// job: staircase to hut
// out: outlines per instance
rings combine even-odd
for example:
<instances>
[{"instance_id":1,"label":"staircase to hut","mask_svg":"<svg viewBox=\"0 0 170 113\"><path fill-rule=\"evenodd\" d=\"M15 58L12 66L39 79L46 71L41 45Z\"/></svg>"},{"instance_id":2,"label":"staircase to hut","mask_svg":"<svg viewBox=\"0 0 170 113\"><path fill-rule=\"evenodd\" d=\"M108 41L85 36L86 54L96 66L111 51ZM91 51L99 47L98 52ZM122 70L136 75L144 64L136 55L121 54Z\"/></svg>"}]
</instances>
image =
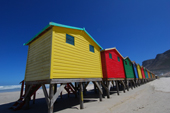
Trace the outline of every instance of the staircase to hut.
<instances>
[{"instance_id":1,"label":"staircase to hut","mask_svg":"<svg viewBox=\"0 0 170 113\"><path fill-rule=\"evenodd\" d=\"M66 83L68 84L64 87L68 94L68 97L70 93L74 93L76 96L76 92L74 86L70 83Z\"/></svg>"},{"instance_id":2,"label":"staircase to hut","mask_svg":"<svg viewBox=\"0 0 170 113\"><path fill-rule=\"evenodd\" d=\"M33 103L35 103L35 101L36 91L42 86L40 85L33 85L29 91L30 92L27 92L27 88L25 88L25 92L23 95L24 85L24 79L21 83L21 88L20 97L12 106L11 108L10 106L10 109L17 110L21 109L24 105L26 101L27 96L29 98L31 98L33 95Z\"/></svg>"},{"instance_id":3,"label":"staircase to hut","mask_svg":"<svg viewBox=\"0 0 170 113\"><path fill-rule=\"evenodd\" d=\"M25 93L24 91L24 87L25 83L24 80L19 83L21 83L21 87L20 98L12 105L13 106L9 108L15 110L13 111L20 110L26 103L26 98L32 99L31 98L33 95L33 103L35 103L36 91L42 86L40 85L34 85L27 87L29 86L26 86L25 91ZM76 95L76 91L74 90L76 90L74 86L70 83L66 83L68 84L63 88L67 91L68 95L72 93ZM62 93L60 95L62 98ZM24 94L22 93L24 92Z\"/></svg>"}]
</instances>

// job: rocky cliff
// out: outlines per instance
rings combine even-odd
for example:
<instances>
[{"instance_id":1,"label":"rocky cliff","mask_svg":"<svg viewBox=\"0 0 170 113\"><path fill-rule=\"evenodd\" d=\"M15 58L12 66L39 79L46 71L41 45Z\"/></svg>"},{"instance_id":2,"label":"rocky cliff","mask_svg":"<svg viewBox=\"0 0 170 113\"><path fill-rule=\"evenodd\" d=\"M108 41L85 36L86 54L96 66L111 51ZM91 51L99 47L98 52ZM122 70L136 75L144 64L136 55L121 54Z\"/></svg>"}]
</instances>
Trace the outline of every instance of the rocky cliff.
<instances>
[{"instance_id":1,"label":"rocky cliff","mask_svg":"<svg viewBox=\"0 0 170 113\"><path fill-rule=\"evenodd\" d=\"M151 71L152 71L156 74L158 75L162 75L170 72L170 50L167 51L161 54L157 54L155 59L146 60L142 62L142 65Z\"/></svg>"}]
</instances>

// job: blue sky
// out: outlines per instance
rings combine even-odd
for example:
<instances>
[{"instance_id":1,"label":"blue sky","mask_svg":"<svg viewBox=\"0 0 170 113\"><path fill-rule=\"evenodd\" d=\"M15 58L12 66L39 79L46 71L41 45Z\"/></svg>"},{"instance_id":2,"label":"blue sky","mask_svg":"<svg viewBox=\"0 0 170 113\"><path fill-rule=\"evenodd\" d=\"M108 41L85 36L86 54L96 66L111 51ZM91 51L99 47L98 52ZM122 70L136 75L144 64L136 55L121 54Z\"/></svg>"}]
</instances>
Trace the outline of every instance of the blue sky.
<instances>
[{"instance_id":1,"label":"blue sky","mask_svg":"<svg viewBox=\"0 0 170 113\"><path fill-rule=\"evenodd\" d=\"M8 85L17 84L24 79L26 65L27 53L28 47L22 45L30 39L36 34L50 22L54 22L67 25L78 27L85 27L86 29L100 45L104 48L116 47L124 57L128 55L133 62L134 59L137 63L142 64L142 61L149 59L155 58L156 54L162 53L170 48L170 4L170 0L104 0L106 1L100 0L47 0L49 1L43 0L31 0L27 1L21 0L5 0L0 2L0 49L0 85Z\"/></svg>"}]
</instances>

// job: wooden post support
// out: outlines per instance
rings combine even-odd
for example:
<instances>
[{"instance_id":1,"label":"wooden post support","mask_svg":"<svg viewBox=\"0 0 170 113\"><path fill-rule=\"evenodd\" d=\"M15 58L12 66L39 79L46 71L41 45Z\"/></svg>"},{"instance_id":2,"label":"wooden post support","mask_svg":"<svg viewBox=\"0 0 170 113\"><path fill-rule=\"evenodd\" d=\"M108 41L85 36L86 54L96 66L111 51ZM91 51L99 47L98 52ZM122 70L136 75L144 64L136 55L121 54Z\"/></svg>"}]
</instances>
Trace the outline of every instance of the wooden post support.
<instances>
[{"instance_id":1,"label":"wooden post support","mask_svg":"<svg viewBox=\"0 0 170 113\"><path fill-rule=\"evenodd\" d=\"M33 94L33 104L35 104L36 92Z\"/></svg>"},{"instance_id":2,"label":"wooden post support","mask_svg":"<svg viewBox=\"0 0 170 113\"><path fill-rule=\"evenodd\" d=\"M134 85L134 89L136 86L136 85L133 79L132 81Z\"/></svg>"},{"instance_id":3,"label":"wooden post support","mask_svg":"<svg viewBox=\"0 0 170 113\"><path fill-rule=\"evenodd\" d=\"M119 95L119 90L118 81L117 80L115 81L116 83L117 95Z\"/></svg>"},{"instance_id":4,"label":"wooden post support","mask_svg":"<svg viewBox=\"0 0 170 113\"><path fill-rule=\"evenodd\" d=\"M137 80L134 80L135 86L135 87L139 87L137 85Z\"/></svg>"},{"instance_id":5,"label":"wooden post support","mask_svg":"<svg viewBox=\"0 0 170 113\"><path fill-rule=\"evenodd\" d=\"M106 81L106 86L108 90L107 93L107 98L110 98L110 86L109 88L110 84L110 81Z\"/></svg>"},{"instance_id":6,"label":"wooden post support","mask_svg":"<svg viewBox=\"0 0 170 113\"><path fill-rule=\"evenodd\" d=\"M49 97L50 101L48 107L49 105L48 112L49 113L53 113L53 105L51 101L53 97L54 93L54 89L52 88L54 88L54 84L50 84L49 91Z\"/></svg>"},{"instance_id":7,"label":"wooden post support","mask_svg":"<svg viewBox=\"0 0 170 113\"><path fill-rule=\"evenodd\" d=\"M57 91L57 84L54 84L54 95Z\"/></svg>"},{"instance_id":8,"label":"wooden post support","mask_svg":"<svg viewBox=\"0 0 170 113\"><path fill-rule=\"evenodd\" d=\"M33 85L26 85L26 90L25 99L26 103L25 101L26 105L25 103L25 109L29 109L30 96L30 91Z\"/></svg>"},{"instance_id":9,"label":"wooden post support","mask_svg":"<svg viewBox=\"0 0 170 113\"><path fill-rule=\"evenodd\" d=\"M95 93L97 93L97 89L95 83L94 85L94 89Z\"/></svg>"},{"instance_id":10,"label":"wooden post support","mask_svg":"<svg viewBox=\"0 0 170 113\"><path fill-rule=\"evenodd\" d=\"M76 95L75 93L75 98L77 98L77 91L78 87L77 89L77 83L75 81L75 89Z\"/></svg>"},{"instance_id":11,"label":"wooden post support","mask_svg":"<svg viewBox=\"0 0 170 113\"><path fill-rule=\"evenodd\" d=\"M57 84L54 84L54 95L57 91ZM58 100L54 101L57 102L57 101Z\"/></svg>"},{"instance_id":12,"label":"wooden post support","mask_svg":"<svg viewBox=\"0 0 170 113\"><path fill-rule=\"evenodd\" d=\"M138 81L138 85L140 86L140 78Z\"/></svg>"},{"instance_id":13,"label":"wooden post support","mask_svg":"<svg viewBox=\"0 0 170 113\"><path fill-rule=\"evenodd\" d=\"M112 79L111 83L112 81L112 87L114 87L114 81Z\"/></svg>"},{"instance_id":14,"label":"wooden post support","mask_svg":"<svg viewBox=\"0 0 170 113\"><path fill-rule=\"evenodd\" d=\"M48 107L49 109L49 102L50 102L48 94L46 88L44 84L42 84L42 87L46 101Z\"/></svg>"},{"instance_id":15,"label":"wooden post support","mask_svg":"<svg viewBox=\"0 0 170 113\"><path fill-rule=\"evenodd\" d=\"M24 83L24 79L21 83L20 81L21 85L20 99L23 95Z\"/></svg>"},{"instance_id":16,"label":"wooden post support","mask_svg":"<svg viewBox=\"0 0 170 113\"><path fill-rule=\"evenodd\" d=\"M60 91L61 93L64 89L65 85L68 85L66 84L62 84L59 88L58 90L52 98L51 101L51 106L54 104L60 94Z\"/></svg>"},{"instance_id":17,"label":"wooden post support","mask_svg":"<svg viewBox=\"0 0 170 113\"><path fill-rule=\"evenodd\" d=\"M105 81L101 82L102 84L102 85L106 91L107 95L107 98L110 98L110 92L107 86L107 84L106 86L103 82Z\"/></svg>"},{"instance_id":18,"label":"wooden post support","mask_svg":"<svg viewBox=\"0 0 170 113\"><path fill-rule=\"evenodd\" d=\"M79 84L80 88L79 87L80 92L79 90L80 95L79 93L80 106L80 109L84 109L83 100L83 86L81 81Z\"/></svg>"},{"instance_id":19,"label":"wooden post support","mask_svg":"<svg viewBox=\"0 0 170 113\"><path fill-rule=\"evenodd\" d=\"M62 98L62 91L60 94L61 100ZM63 84L60 84L60 88L61 86Z\"/></svg>"},{"instance_id":20,"label":"wooden post support","mask_svg":"<svg viewBox=\"0 0 170 113\"><path fill-rule=\"evenodd\" d=\"M133 89L132 84L132 80L130 80L130 85L131 89Z\"/></svg>"},{"instance_id":21,"label":"wooden post support","mask_svg":"<svg viewBox=\"0 0 170 113\"><path fill-rule=\"evenodd\" d=\"M93 85L94 83L98 89L101 93L103 93L101 88L97 82L95 81L93 81Z\"/></svg>"},{"instance_id":22,"label":"wooden post support","mask_svg":"<svg viewBox=\"0 0 170 113\"><path fill-rule=\"evenodd\" d=\"M123 84L123 90L125 94L125 85L123 81L121 79L122 86Z\"/></svg>"},{"instance_id":23,"label":"wooden post support","mask_svg":"<svg viewBox=\"0 0 170 113\"><path fill-rule=\"evenodd\" d=\"M102 101L102 94L99 90L99 100ZM100 81L98 82L100 89L101 87L101 82Z\"/></svg>"},{"instance_id":24,"label":"wooden post support","mask_svg":"<svg viewBox=\"0 0 170 113\"><path fill-rule=\"evenodd\" d=\"M84 95L86 95L87 89L86 89L89 83L90 82L87 82L83 84L84 88L83 87L84 91Z\"/></svg>"},{"instance_id":25,"label":"wooden post support","mask_svg":"<svg viewBox=\"0 0 170 113\"><path fill-rule=\"evenodd\" d=\"M128 92L129 90L129 81L127 79L126 83L127 81L126 85L127 89Z\"/></svg>"}]
</instances>

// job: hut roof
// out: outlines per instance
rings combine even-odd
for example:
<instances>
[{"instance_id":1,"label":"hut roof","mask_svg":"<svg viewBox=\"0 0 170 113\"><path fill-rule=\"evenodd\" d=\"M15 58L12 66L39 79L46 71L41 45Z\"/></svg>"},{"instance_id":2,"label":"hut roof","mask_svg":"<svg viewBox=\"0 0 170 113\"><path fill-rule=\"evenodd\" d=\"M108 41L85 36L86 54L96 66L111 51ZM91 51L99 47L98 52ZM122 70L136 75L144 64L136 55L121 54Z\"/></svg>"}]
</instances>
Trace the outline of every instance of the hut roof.
<instances>
[{"instance_id":1,"label":"hut roof","mask_svg":"<svg viewBox=\"0 0 170 113\"><path fill-rule=\"evenodd\" d=\"M133 63L127 55L124 59L129 59L130 62Z\"/></svg>"},{"instance_id":2,"label":"hut roof","mask_svg":"<svg viewBox=\"0 0 170 113\"><path fill-rule=\"evenodd\" d=\"M119 55L124 59L124 58L116 48L117 47L112 47L114 48L110 48L104 49L100 52L105 51L112 50L116 50Z\"/></svg>"},{"instance_id":3,"label":"hut roof","mask_svg":"<svg viewBox=\"0 0 170 113\"><path fill-rule=\"evenodd\" d=\"M27 42L22 45L27 45L37 38L41 35L48 30L53 26L61 27L73 29L84 31L96 44L102 49L103 49L95 40L85 29L86 28L81 28L70 26L57 23L51 22L38 33L32 38Z\"/></svg>"}]
</instances>

